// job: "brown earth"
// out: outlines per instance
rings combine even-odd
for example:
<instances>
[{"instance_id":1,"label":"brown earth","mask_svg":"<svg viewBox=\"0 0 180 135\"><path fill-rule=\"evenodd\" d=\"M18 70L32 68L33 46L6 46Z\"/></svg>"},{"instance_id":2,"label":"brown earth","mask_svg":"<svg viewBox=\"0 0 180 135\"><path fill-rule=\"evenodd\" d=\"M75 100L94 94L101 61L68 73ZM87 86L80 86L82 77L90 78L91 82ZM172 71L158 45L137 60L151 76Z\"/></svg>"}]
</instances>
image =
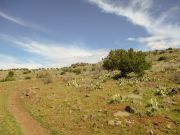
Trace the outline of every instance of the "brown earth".
<instances>
[{"instance_id":1,"label":"brown earth","mask_svg":"<svg viewBox=\"0 0 180 135\"><path fill-rule=\"evenodd\" d=\"M18 100L18 91L13 91L10 95L8 101L8 105L10 113L13 115L20 126L22 131L24 135L49 135L49 132L45 129L36 121L25 111L21 108L19 103Z\"/></svg>"}]
</instances>

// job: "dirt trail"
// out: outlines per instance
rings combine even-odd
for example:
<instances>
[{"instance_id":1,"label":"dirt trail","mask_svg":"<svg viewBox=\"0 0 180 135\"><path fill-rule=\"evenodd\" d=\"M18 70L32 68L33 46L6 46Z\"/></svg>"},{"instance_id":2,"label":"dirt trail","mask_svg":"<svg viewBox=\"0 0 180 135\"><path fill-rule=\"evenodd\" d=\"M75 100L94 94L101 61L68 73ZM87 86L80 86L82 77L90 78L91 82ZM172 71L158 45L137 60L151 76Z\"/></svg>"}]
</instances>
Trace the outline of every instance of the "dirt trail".
<instances>
[{"instance_id":1,"label":"dirt trail","mask_svg":"<svg viewBox=\"0 0 180 135\"><path fill-rule=\"evenodd\" d=\"M40 126L40 124L33 119L30 115L21 108L18 102L18 91L13 91L10 95L8 100L9 108L10 113L13 115L20 126L22 131L24 135L49 135L48 131Z\"/></svg>"}]
</instances>

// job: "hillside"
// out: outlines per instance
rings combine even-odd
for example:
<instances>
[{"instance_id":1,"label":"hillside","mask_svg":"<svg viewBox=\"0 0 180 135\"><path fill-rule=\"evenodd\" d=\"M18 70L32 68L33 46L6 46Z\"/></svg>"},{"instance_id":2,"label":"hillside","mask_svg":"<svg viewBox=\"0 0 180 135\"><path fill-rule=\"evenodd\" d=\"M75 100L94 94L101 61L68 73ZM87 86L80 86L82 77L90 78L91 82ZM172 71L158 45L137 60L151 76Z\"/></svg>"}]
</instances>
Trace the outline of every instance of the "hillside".
<instances>
[{"instance_id":1,"label":"hillside","mask_svg":"<svg viewBox=\"0 0 180 135\"><path fill-rule=\"evenodd\" d=\"M38 69L29 70L29 69L13 69L14 74L12 78L7 78L9 70L4 70L0 71L0 97L0 124L0 132L4 135L19 135L24 133L24 129L22 129L21 121L18 121L12 110L9 106L9 100L12 94L16 92L16 98L14 102L17 102L17 106L23 111L24 111L23 116L29 115L31 117L52 135L60 134L65 135L129 135L162 135L166 134L171 135L178 135L180 131L180 54L180 49L170 49L146 52L146 57L147 61L152 63L152 68L145 71L144 77L138 77L132 73L125 78L116 78L120 71L108 71L103 69L102 62L96 64L80 63L74 64L69 67L60 68Z\"/></svg>"}]
</instances>

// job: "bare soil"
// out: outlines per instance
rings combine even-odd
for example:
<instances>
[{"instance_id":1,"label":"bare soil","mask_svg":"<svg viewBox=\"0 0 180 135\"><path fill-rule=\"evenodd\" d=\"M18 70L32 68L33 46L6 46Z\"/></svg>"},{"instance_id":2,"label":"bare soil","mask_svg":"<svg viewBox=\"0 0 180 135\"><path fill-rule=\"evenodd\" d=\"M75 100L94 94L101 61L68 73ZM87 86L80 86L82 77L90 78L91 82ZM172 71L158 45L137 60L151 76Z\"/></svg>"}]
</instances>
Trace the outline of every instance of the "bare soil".
<instances>
[{"instance_id":1,"label":"bare soil","mask_svg":"<svg viewBox=\"0 0 180 135\"><path fill-rule=\"evenodd\" d=\"M24 110L21 107L18 101L18 91L12 91L10 95L8 100L9 110L12 115L13 115L20 126L22 131L24 135L49 135L49 132L45 129L36 121Z\"/></svg>"}]
</instances>

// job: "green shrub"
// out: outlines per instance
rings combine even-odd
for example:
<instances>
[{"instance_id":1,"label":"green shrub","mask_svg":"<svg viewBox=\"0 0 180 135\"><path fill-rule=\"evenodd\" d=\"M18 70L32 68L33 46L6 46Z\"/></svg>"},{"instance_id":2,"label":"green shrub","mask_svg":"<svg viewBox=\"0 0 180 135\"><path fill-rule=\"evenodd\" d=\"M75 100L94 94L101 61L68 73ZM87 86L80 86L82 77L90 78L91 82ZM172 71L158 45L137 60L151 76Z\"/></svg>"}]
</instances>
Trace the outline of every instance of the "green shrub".
<instances>
[{"instance_id":1,"label":"green shrub","mask_svg":"<svg viewBox=\"0 0 180 135\"><path fill-rule=\"evenodd\" d=\"M103 63L103 67L108 70L120 70L121 72L121 76L125 77L127 74L133 72L138 74L141 75L143 74L144 70L149 69L151 66L151 64L146 61L145 58L145 54L141 51L137 51L137 52L132 49L130 49L127 51L123 49L120 49L116 50L111 50L107 58L105 58Z\"/></svg>"},{"instance_id":2,"label":"green shrub","mask_svg":"<svg viewBox=\"0 0 180 135\"><path fill-rule=\"evenodd\" d=\"M82 73L82 72L81 68L75 68L76 65L73 66L75 67L66 67L62 68L61 76L62 75L66 73L66 72L75 73L77 75Z\"/></svg>"},{"instance_id":3,"label":"green shrub","mask_svg":"<svg viewBox=\"0 0 180 135\"><path fill-rule=\"evenodd\" d=\"M159 54L162 54L167 53L165 52L167 51L163 50L159 52L161 53Z\"/></svg>"},{"instance_id":4,"label":"green shrub","mask_svg":"<svg viewBox=\"0 0 180 135\"><path fill-rule=\"evenodd\" d=\"M14 78L14 72L13 71L9 71L7 76L2 80L0 81L3 82L16 80Z\"/></svg>"},{"instance_id":5,"label":"green shrub","mask_svg":"<svg viewBox=\"0 0 180 135\"><path fill-rule=\"evenodd\" d=\"M173 48L167 48L169 49L165 49L168 50L173 50Z\"/></svg>"},{"instance_id":6,"label":"green shrub","mask_svg":"<svg viewBox=\"0 0 180 135\"><path fill-rule=\"evenodd\" d=\"M87 63L74 63L76 64L72 64L70 67L74 68L79 67L85 66L89 64Z\"/></svg>"},{"instance_id":7,"label":"green shrub","mask_svg":"<svg viewBox=\"0 0 180 135\"><path fill-rule=\"evenodd\" d=\"M72 72L76 74L77 75L81 74L82 72L80 68L76 68L75 70L74 68Z\"/></svg>"},{"instance_id":8,"label":"green shrub","mask_svg":"<svg viewBox=\"0 0 180 135\"><path fill-rule=\"evenodd\" d=\"M158 62L159 61L167 60L167 57L166 56L162 56L158 58Z\"/></svg>"},{"instance_id":9,"label":"green shrub","mask_svg":"<svg viewBox=\"0 0 180 135\"><path fill-rule=\"evenodd\" d=\"M27 74L31 73L31 70L27 69L24 69L23 74Z\"/></svg>"},{"instance_id":10,"label":"green shrub","mask_svg":"<svg viewBox=\"0 0 180 135\"><path fill-rule=\"evenodd\" d=\"M62 75L67 74L65 73L67 72L63 71L59 74Z\"/></svg>"},{"instance_id":11,"label":"green shrub","mask_svg":"<svg viewBox=\"0 0 180 135\"><path fill-rule=\"evenodd\" d=\"M155 93L156 96L166 96L168 93L169 92L165 89L157 89Z\"/></svg>"},{"instance_id":12,"label":"green shrub","mask_svg":"<svg viewBox=\"0 0 180 135\"><path fill-rule=\"evenodd\" d=\"M61 71L66 72L72 72L72 68L70 67L65 67L61 69L63 70Z\"/></svg>"},{"instance_id":13,"label":"green shrub","mask_svg":"<svg viewBox=\"0 0 180 135\"><path fill-rule=\"evenodd\" d=\"M88 70L85 68L83 68L83 72L86 72Z\"/></svg>"},{"instance_id":14,"label":"green shrub","mask_svg":"<svg viewBox=\"0 0 180 135\"><path fill-rule=\"evenodd\" d=\"M121 95L117 94L115 94L115 96L114 94L108 103L110 104L113 104L120 103L123 99Z\"/></svg>"},{"instance_id":15,"label":"green shrub","mask_svg":"<svg viewBox=\"0 0 180 135\"><path fill-rule=\"evenodd\" d=\"M92 67L91 71L95 71L95 67Z\"/></svg>"},{"instance_id":16,"label":"green shrub","mask_svg":"<svg viewBox=\"0 0 180 135\"><path fill-rule=\"evenodd\" d=\"M30 76L26 76L24 79L26 80L30 80L32 78Z\"/></svg>"},{"instance_id":17,"label":"green shrub","mask_svg":"<svg viewBox=\"0 0 180 135\"><path fill-rule=\"evenodd\" d=\"M149 116L153 116L159 109L159 104L156 98L154 99L151 98L150 104L149 102L146 106L146 107L150 108L146 111L146 115Z\"/></svg>"}]
</instances>

